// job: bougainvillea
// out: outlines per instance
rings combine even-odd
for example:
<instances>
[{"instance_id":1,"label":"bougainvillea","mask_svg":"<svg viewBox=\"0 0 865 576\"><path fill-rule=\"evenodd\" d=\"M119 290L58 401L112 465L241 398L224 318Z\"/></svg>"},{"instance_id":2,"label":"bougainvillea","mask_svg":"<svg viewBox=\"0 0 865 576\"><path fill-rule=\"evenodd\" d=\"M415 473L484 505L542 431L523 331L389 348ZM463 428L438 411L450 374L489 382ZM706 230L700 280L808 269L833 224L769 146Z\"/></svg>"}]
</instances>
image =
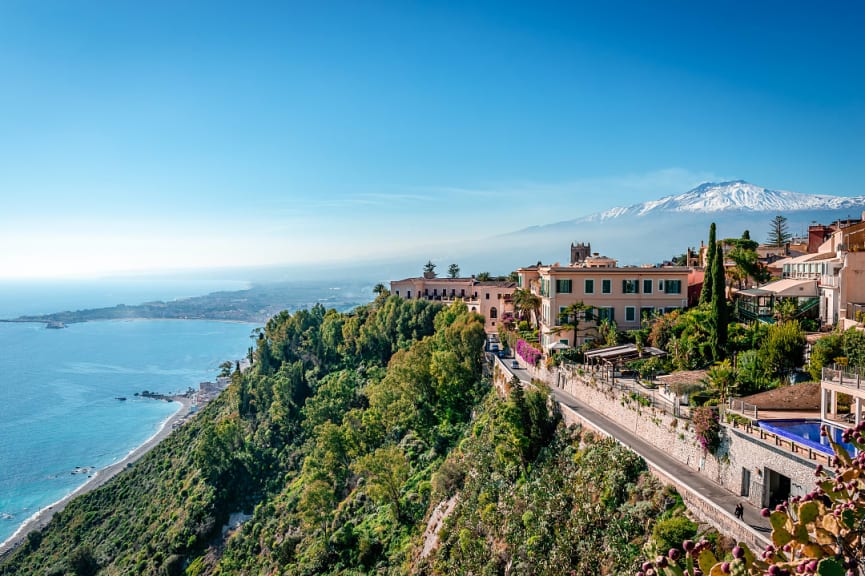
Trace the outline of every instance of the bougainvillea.
<instances>
[{"instance_id":1,"label":"bougainvillea","mask_svg":"<svg viewBox=\"0 0 865 576\"><path fill-rule=\"evenodd\" d=\"M695 431L698 440L702 448L706 451L714 453L720 445L720 432L721 428L716 411L709 407L699 407L693 410L692 418Z\"/></svg>"},{"instance_id":2,"label":"bougainvillea","mask_svg":"<svg viewBox=\"0 0 865 576\"><path fill-rule=\"evenodd\" d=\"M542 353L523 339L519 339L517 342L516 349L517 354L526 362L536 367L542 356Z\"/></svg>"}]
</instances>

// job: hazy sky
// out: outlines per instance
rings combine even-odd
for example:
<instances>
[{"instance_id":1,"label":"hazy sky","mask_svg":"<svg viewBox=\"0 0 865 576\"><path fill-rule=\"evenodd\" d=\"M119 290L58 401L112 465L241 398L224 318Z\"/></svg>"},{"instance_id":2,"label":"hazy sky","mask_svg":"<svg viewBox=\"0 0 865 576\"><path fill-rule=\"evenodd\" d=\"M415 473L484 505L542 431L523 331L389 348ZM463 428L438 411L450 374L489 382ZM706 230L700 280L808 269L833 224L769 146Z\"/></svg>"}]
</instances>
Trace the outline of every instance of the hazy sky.
<instances>
[{"instance_id":1,"label":"hazy sky","mask_svg":"<svg viewBox=\"0 0 865 576\"><path fill-rule=\"evenodd\" d=\"M740 178L771 188L844 195L865 194L865 11L858 2L487 2L245 2L0 0L0 277L85 275L110 271L224 266L390 256L569 218L684 191L703 181Z\"/></svg>"}]
</instances>

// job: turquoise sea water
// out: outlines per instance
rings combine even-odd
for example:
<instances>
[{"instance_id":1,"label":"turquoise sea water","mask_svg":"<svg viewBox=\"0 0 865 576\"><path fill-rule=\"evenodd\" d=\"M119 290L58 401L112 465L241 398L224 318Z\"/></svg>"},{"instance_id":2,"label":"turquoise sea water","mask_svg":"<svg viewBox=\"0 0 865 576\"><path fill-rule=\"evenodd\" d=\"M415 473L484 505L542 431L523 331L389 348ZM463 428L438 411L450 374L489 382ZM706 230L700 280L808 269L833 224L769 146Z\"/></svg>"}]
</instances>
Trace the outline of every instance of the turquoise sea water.
<instances>
[{"instance_id":1,"label":"turquoise sea water","mask_svg":"<svg viewBox=\"0 0 865 576\"><path fill-rule=\"evenodd\" d=\"M136 398L134 394L145 389L165 393L184 391L202 381L215 379L220 362L244 357L253 325L204 321L179 321L136 320L77 323L61 330L50 330L39 324L0 323L0 542L6 539L32 514L63 497L87 480L87 474L73 474L76 467L100 468L117 461L157 432L162 422L179 408L177 403Z\"/></svg>"}]
</instances>

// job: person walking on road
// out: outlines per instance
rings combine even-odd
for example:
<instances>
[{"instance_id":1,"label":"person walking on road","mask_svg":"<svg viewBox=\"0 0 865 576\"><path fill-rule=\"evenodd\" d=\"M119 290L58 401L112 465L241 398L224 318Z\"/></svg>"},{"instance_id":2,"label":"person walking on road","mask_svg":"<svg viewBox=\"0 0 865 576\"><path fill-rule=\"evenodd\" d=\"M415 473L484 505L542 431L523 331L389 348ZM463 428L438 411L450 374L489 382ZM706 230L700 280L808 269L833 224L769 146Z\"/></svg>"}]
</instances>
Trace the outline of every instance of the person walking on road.
<instances>
[{"instance_id":1,"label":"person walking on road","mask_svg":"<svg viewBox=\"0 0 865 576\"><path fill-rule=\"evenodd\" d=\"M744 508L742 503L738 503L735 508L735 515L737 519L742 520L743 518Z\"/></svg>"}]
</instances>

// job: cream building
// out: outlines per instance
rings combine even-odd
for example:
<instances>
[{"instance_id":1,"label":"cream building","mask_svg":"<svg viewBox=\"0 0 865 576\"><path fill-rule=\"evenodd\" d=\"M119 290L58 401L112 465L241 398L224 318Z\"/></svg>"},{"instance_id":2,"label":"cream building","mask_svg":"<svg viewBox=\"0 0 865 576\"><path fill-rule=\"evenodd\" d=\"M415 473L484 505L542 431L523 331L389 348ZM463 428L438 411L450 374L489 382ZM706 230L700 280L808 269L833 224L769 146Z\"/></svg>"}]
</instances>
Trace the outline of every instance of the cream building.
<instances>
[{"instance_id":1,"label":"cream building","mask_svg":"<svg viewBox=\"0 0 865 576\"><path fill-rule=\"evenodd\" d=\"M556 264L547 266L532 266L518 269L518 287L530 290L541 298L540 325L540 341L546 350L557 344L580 345L596 336L595 328L599 321L606 319L614 321L620 330L640 329L643 317L687 307L689 267L619 267L616 260L595 255L568 266ZM593 308L581 320L575 343L573 331L561 328L561 313L570 305L579 301Z\"/></svg>"}]
</instances>

